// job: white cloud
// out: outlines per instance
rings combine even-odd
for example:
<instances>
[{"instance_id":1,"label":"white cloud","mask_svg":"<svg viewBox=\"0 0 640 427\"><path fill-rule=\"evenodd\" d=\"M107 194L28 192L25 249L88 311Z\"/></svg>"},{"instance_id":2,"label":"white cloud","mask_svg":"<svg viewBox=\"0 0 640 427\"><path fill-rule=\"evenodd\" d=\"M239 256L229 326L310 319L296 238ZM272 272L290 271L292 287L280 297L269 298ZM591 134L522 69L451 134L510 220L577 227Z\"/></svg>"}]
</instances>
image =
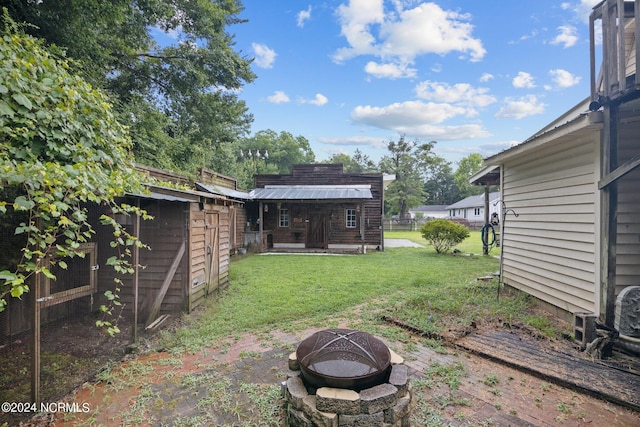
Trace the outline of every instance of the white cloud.
<instances>
[{"instance_id":1,"label":"white cloud","mask_svg":"<svg viewBox=\"0 0 640 427\"><path fill-rule=\"evenodd\" d=\"M348 5L341 4L337 9L341 28L341 33L346 39L351 48L342 48L335 54L334 59L338 62L363 54L373 54L377 50L374 46L375 38L370 32L370 26L382 23L384 19L383 0L350 0Z\"/></svg>"},{"instance_id":2,"label":"white cloud","mask_svg":"<svg viewBox=\"0 0 640 427\"><path fill-rule=\"evenodd\" d=\"M254 52L255 56L255 62L259 67L264 68L272 68L275 61L277 55L274 50L273 50L266 45L257 43L252 43L252 48Z\"/></svg>"},{"instance_id":3,"label":"white cloud","mask_svg":"<svg viewBox=\"0 0 640 427\"><path fill-rule=\"evenodd\" d=\"M376 148L386 148L387 142L383 139L378 137L358 136L348 136L344 137L321 137L317 140L325 144L336 145L345 145L370 146Z\"/></svg>"},{"instance_id":4,"label":"white cloud","mask_svg":"<svg viewBox=\"0 0 640 427\"><path fill-rule=\"evenodd\" d=\"M285 92L281 91L277 91L272 95L266 98L271 103L277 104L290 102L290 98L287 96Z\"/></svg>"},{"instance_id":5,"label":"white cloud","mask_svg":"<svg viewBox=\"0 0 640 427\"><path fill-rule=\"evenodd\" d=\"M481 60L486 53L481 41L472 36L473 26L469 23L470 15L452 11L446 11L434 3L421 3L411 9L403 9L403 2L393 2L396 10L385 13L383 0L350 0L347 4L340 5L337 9L342 34L346 39L348 46L337 50L333 57L334 61L341 62L360 55L369 55L381 58L385 64L396 64L398 69L405 69L412 64L417 56L429 54L445 55L452 52L460 52L473 62ZM370 67L370 71L377 72L376 77L383 75L377 67ZM392 72L389 77L396 78Z\"/></svg>"},{"instance_id":6,"label":"white cloud","mask_svg":"<svg viewBox=\"0 0 640 427\"><path fill-rule=\"evenodd\" d=\"M510 118L521 119L528 116L545 113L544 112L546 105L538 100L535 95L528 95L517 99L511 98L505 98L505 104L495 116L498 118Z\"/></svg>"},{"instance_id":7,"label":"white cloud","mask_svg":"<svg viewBox=\"0 0 640 427\"><path fill-rule=\"evenodd\" d=\"M394 103L384 107L362 106L358 106L352 111L351 116L355 123L365 124L387 129L398 130L396 129L429 124L435 124L440 123L452 117L466 114L467 110L465 108L444 104L440 104L431 102L427 103L420 101L408 101L400 103Z\"/></svg>"},{"instance_id":8,"label":"white cloud","mask_svg":"<svg viewBox=\"0 0 640 427\"><path fill-rule=\"evenodd\" d=\"M574 6L573 11L578 19L585 23L589 23L589 17L592 11L594 6L601 2L601 0L581 0ZM563 6L565 5L563 2Z\"/></svg>"},{"instance_id":9,"label":"white cloud","mask_svg":"<svg viewBox=\"0 0 640 427\"><path fill-rule=\"evenodd\" d=\"M560 34L555 37L551 42L551 44L558 45L563 45L564 48L572 47L576 44L578 40L577 31L576 27L568 25L558 27Z\"/></svg>"},{"instance_id":10,"label":"white cloud","mask_svg":"<svg viewBox=\"0 0 640 427\"><path fill-rule=\"evenodd\" d=\"M327 104L329 98L319 93L315 95L315 98L311 99L307 99L301 98L299 102L309 104L320 106Z\"/></svg>"},{"instance_id":11,"label":"white cloud","mask_svg":"<svg viewBox=\"0 0 640 427\"><path fill-rule=\"evenodd\" d=\"M311 16L312 7L310 4L307 9L308 10L303 10L299 12L298 11L297 20L297 26L302 28L303 26L304 28L304 22L312 17Z\"/></svg>"},{"instance_id":12,"label":"white cloud","mask_svg":"<svg viewBox=\"0 0 640 427\"><path fill-rule=\"evenodd\" d=\"M384 39L383 50L386 55L392 54L406 58L412 58L418 55L433 53L443 55L455 51L462 52L469 55L470 60L474 62L482 59L486 53L481 41L472 37L473 26L468 23L470 16L456 12L443 10L436 3L422 3L413 9L402 11L397 20L387 20L381 30L381 35Z\"/></svg>"},{"instance_id":13,"label":"white cloud","mask_svg":"<svg viewBox=\"0 0 640 427\"><path fill-rule=\"evenodd\" d=\"M365 65L365 72L370 75L377 78L388 78L392 79L408 77L415 77L417 70L414 68L410 68L405 64L397 64L389 63L381 64L371 61Z\"/></svg>"},{"instance_id":14,"label":"white cloud","mask_svg":"<svg viewBox=\"0 0 640 427\"><path fill-rule=\"evenodd\" d=\"M439 82L425 81L418 84L415 89L418 97L422 99L438 102L452 103L464 106L480 107L484 107L496 102L496 98L488 93L490 89L484 88L475 88L466 83L459 83L451 85L445 82Z\"/></svg>"},{"instance_id":15,"label":"white cloud","mask_svg":"<svg viewBox=\"0 0 640 427\"><path fill-rule=\"evenodd\" d=\"M577 85L580 81L581 77L573 75L573 74L565 70L561 69L556 69L548 71L553 81L558 87L565 88Z\"/></svg>"},{"instance_id":16,"label":"white cloud","mask_svg":"<svg viewBox=\"0 0 640 427\"><path fill-rule=\"evenodd\" d=\"M534 88L535 86L533 77L529 73L521 71L513 80L512 83L515 88Z\"/></svg>"},{"instance_id":17,"label":"white cloud","mask_svg":"<svg viewBox=\"0 0 640 427\"><path fill-rule=\"evenodd\" d=\"M359 106L352 111L351 116L354 123L361 124L392 131L411 137L429 139L448 140L466 139L487 137L491 134L478 124L471 124L442 126L438 124L453 117L466 115L473 110L448 104L417 101L409 101L401 103L395 103L383 107Z\"/></svg>"},{"instance_id":18,"label":"white cloud","mask_svg":"<svg viewBox=\"0 0 640 427\"><path fill-rule=\"evenodd\" d=\"M492 74L488 73L483 73L481 77L480 78L480 82L487 82L493 79L494 77Z\"/></svg>"}]
</instances>

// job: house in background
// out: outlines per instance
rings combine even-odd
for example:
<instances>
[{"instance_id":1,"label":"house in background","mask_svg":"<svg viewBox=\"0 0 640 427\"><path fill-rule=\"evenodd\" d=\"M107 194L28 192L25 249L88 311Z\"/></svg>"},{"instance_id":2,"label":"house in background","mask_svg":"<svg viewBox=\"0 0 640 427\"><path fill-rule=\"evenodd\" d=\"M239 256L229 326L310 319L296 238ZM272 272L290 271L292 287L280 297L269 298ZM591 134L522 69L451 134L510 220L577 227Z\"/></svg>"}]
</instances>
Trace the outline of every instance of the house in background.
<instances>
[{"instance_id":1,"label":"house in background","mask_svg":"<svg viewBox=\"0 0 640 427\"><path fill-rule=\"evenodd\" d=\"M466 219L470 224L483 226L485 223L485 212L486 206L484 194L480 195L470 196L446 207L448 213L448 217L455 218ZM498 215L498 219L501 220L501 196L500 192L491 192L488 197L489 217L495 213Z\"/></svg>"},{"instance_id":2,"label":"house in background","mask_svg":"<svg viewBox=\"0 0 640 427\"><path fill-rule=\"evenodd\" d=\"M448 216L447 205L424 205L415 208L409 209L409 214L410 212L412 218L436 219L437 218L445 218Z\"/></svg>"},{"instance_id":3,"label":"house in background","mask_svg":"<svg viewBox=\"0 0 640 427\"><path fill-rule=\"evenodd\" d=\"M638 3L606 0L597 5L591 15L591 96L519 145L485 159L487 170L498 170L505 214L502 222L501 281L534 296L546 307L565 319L585 324L590 312L608 327L618 329L623 343L626 335L637 341L640 336L640 320L637 316L640 306L640 214L640 92L640 64L636 60L640 46L636 42L639 11L635 7ZM596 24L602 24L602 69L596 75L594 34L599 30ZM576 326L576 338L584 344L595 338ZM636 298L626 298L635 291Z\"/></svg>"},{"instance_id":4,"label":"house in background","mask_svg":"<svg viewBox=\"0 0 640 427\"><path fill-rule=\"evenodd\" d=\"M258 175L254 176L255 188L250 193L251 200L247 205L247 223L245 233L245 243L249 243L258 251L280 250L356 252L364 253L369 249L381 249L383 245L383 231L382 227L384 175L380 173L343 173L343 164L302 164L293 166L290 174L278 175Z\"/></svg>"}]
</instances>

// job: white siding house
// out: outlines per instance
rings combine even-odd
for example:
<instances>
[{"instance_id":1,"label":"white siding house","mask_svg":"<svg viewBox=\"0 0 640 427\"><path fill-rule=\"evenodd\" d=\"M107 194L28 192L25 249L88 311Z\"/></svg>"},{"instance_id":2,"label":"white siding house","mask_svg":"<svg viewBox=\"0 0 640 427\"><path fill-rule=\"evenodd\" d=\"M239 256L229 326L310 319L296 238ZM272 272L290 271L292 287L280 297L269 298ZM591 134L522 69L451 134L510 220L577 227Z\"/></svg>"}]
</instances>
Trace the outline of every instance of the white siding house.
<instances>
[{"instance_id":1,"label":"white siding house","mask_svg":"<svg viewBox=\"0 0 640 427\"><path fill-rule=\"evenodd\" d=\"M466 219L471 223L484 223L485 217L485 198L484 193L480 195L470 196L451 205L447 206L448 216L451 217ZM494 213L498 214L499 220L501 216L501 208L500 203L501 199L500 192L493 192L489 194L489 217Z\"/></svg>"},{"instance_id":2,"label":"white siding house","mask_svg":"<svg viewBox=\"0 0 640 427\"><path fill-rule=\"evenodd\" d=\"M499 165L502 170L502 197L506 214L502 222L502 278L504 283L528 293L542 301L567 313L582 311L595 312L597 300L596 277L599 267L597 221L599 206L597 186L599 158L599 131L601 124L580 113L588 108L584 103L576 107L573 120L557 127L553 126L522 144L485 160L487 165Z\"/></svg>"},{"instance_id":3,"label":"white siding house","mask_svg":"<svg viewBox=\"0 0 640 427\"><path fill-rule=\"evenodd\" d=\"M634 10L634 3L606 0L595 7L590 19L592 36L601 24L603 36L602 71L595 73L595 45L592 38L591 96L522 143L486 159L487 170L499 170L503 215L502 221L501 278L504 284L527 292L567 320L581 312L595 313L608 327L614 327L617 320L616 299L623 289L640 285L640 145L640 69L635 60L638 49L634 35L639 10ZM630 320L640 326L637 316Z\"/></svg>"},{"instance_id":4,"label":"white siding house","mask_svg":"<svg viewBox=\"0 0 640 427\"><path fill-rule=\"evenodd\" d=\"M408 210L412 218L423 218L427 219L438 218L445 218L448 216L447 205L424 205Z\"/></svg>"}]
</instances>

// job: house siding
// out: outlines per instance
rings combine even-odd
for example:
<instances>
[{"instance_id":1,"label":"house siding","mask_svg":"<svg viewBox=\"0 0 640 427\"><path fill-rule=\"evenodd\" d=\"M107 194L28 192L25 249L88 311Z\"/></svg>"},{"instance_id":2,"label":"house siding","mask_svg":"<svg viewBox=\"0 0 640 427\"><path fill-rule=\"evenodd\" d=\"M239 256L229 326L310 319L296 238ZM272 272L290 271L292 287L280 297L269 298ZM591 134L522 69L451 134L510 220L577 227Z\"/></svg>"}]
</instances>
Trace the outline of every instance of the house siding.
<instances>
[{"instance_id":1,"label":"house siding","mask_svg":"<svg viewBox=\"0 0 640 427\"><path fill-rule=\"evenodd\" d=\"M594 132L592 137L548 146L534 154L513 158L506 162L503 169L502 197L506 209L512 209L503 220L502 271L504 283L528 293L543 301L572 313L580 311L595 311L596 291L595 286L599 263L595 255L598 251L595 226L598 206L596 200L597 189L596 184L597 178L595 160L598 156L598 133Z\"/></svg>"}]
</instances>

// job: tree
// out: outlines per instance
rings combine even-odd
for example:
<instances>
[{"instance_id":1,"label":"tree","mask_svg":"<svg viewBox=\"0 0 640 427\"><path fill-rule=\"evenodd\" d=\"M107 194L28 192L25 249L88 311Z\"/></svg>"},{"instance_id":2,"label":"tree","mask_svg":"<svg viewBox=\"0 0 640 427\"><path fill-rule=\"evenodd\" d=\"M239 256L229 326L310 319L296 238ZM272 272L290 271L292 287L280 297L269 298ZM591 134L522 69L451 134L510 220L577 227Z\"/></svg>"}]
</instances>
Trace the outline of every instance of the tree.
<instances>
[{"instance_id":1,"label":"tree","mask_svg":"<svg viewBox=\"0 0 640 427\"><path fill-rule=\"evenodd\" d=\"M239 183L245 188L250 188L253 184L253 174L287 174L291 172L291 166L295 164L315 163L315 156L308 140L302 136L295 136L288 132L282 131L278 133L270 129L257 132L251 137L243 139L237 147L236 155L241 162L241 167L236 170ZM256 156L257 152L261 153Z\"/></svg>"},{"instance_id":2,"label":"tree","mask_svg":"<svg viewBox=\"0 0 640 427\"><path fill-rule=\"evenodd\" d=\"M481 187L473 185L468 182L471 177L482 169L484 164L483 158L480 154L474 153L460 160L458 167L454 175L454 179L459 191L459 197L462 199L474 195L480 194L484 191Z\"/></svg>"},{"instance_id":3,"label":"tree","mask_svg":"<svg viewBox=\"0 0 640 427\"><path fill-rule=\"evenodd\" d=\"M243 8L239 0L194 1L190 0L89 0L39 1L7 0L8 10L14 21L34 24L26 28L29 33L65 50L68 57L74 59L69 65L94 86L102 88L108 93L122 122L131 127L134 155L141 162L189 173L199 166L215 168L228 162L217 162L218 148L247 134L252 119L244 102L237 98L238 89L255 78L250 68L251 60L232 50L234 37L225 31L228 26L244 22L237 17ZM177 40L170 44L158 44L152 34L177 34Z\"/></svg>"},{"instance_id":4,"label":"tree","mask_svg":"<svg viewBox=\"0 0 640 427\"><path fill-rule=\"evenodd\" d=\"M29 289L29 279L39 274L53 278L46 259L64 269L67 257L80 256L79 244L89 240L94 231L88 222L86 204L108 204L113 212L145 214L133 207L116 203L115 198L128 192L139 193L144 191L130 154L131 142L124 127L119 123L106 95L93 88L82 79L71 74L68 62L48 52L40 41L19 31L15 23L5 16L4 34L0 48L0 179L2 186L0 193L0 220L5 228L13 229L14 240L22 249L19 257L12 257L10 253L0 252L0 312L5 308L7 294L18 298ZM114 227L114 246L123 248L122 257L108 262L122 273L130 267L125 257L132 245L142 246L140 241L126 232L111 217L103 216L100 220ZM107 322L108 332L117 331Z\"/></svg>"},{"instance_id":5,"label":"tree","mask_svg":"<svg viewBox=\"0 0 640 427\"><path fill-rule=\"evenodd\" d=\"M363 154L359 149L356 149L353 156L343 153L333 155L328 161L330 163L339 163L343 164L343 169L345 173L358 173L377 172L378 170L376 165L368 156Z\"/></svg>"},{"instance_id":6,"label":"tree","mask_svg":"<svg viewBox=\"0 0 640 427\"><path fill-rule=\"evenodd\" d=\"M454 175L451 167L451 163L447 161L443 158L435 155L431 165L425 183L425 191L428 195L426 200L426 204L431 205L449 205L454 203L460 199L458 189L454 180Z\"/></svg>"},{"instance_id":7,"label":"tree","mask_svg":"<svg viewBox=\"0 0 640 427\"><path fill-rule=\"evenodd\" d=\"M435 142L421 144L415 141L406 141L402 135L397 142L390 141L387 147L390 154L382 158L379 165L382 172L395 175L395 181L390 184L385 194L386 202L390 204L395 211L399 213L400 218L406 218L409 208L421 205L426 197L423 178L426 170L433 160L432 150Z\"/></svg>"}]
</instances>

